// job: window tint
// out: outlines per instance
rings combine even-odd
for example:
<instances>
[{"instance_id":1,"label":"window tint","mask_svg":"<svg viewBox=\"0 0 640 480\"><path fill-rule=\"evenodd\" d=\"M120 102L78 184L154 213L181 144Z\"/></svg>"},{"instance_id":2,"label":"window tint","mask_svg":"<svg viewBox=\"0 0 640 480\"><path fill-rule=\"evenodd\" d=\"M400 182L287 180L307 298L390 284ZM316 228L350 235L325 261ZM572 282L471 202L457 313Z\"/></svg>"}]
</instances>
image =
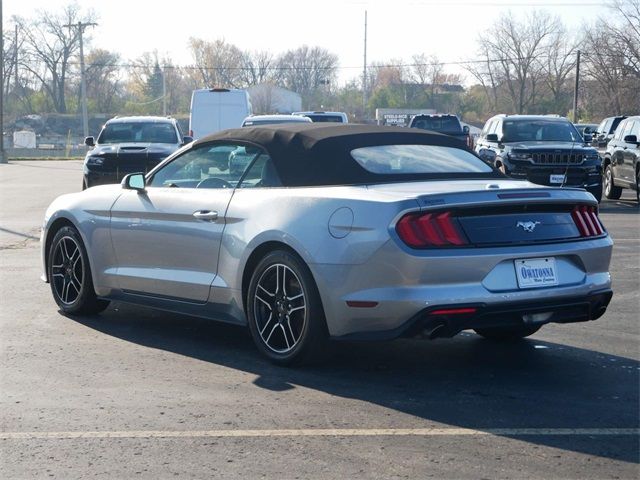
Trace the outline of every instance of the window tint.
<instances>
[{"instance_id":1,"label":"window tint","mask_svg":"<svg viewBox=\"0 0 640 480\"><path fill-rule=\"evenodd\" d=\"M503 142L549 141L570 142L582 142L582 137L575 127L569 121L565 122L538 120L532 121L505 121L503 131Z\"/></svg>"},{"instance_id":2,"label":"window tint","mask_svg":"<svg viewBox=\"0 0 640 480\"><path fill-rule=\"evenodd\" d=\"M623 132L625 129L626 123L622 123L618 126L621 128L617 128L612 138L615 140L621 140L623 137Z\"/></svg>"},{"instance_id":3,"label":"window tint","mask_svg":"<svg viewBox=\"0 0 640 480\"><path fill-rule=\"evenodd\" d=\"M499 132L498 131L498 126L500 125L500 121L499 120L495 120L490 127L489 133L501 133Z\"/></svg>"},{"instance_id":4,"label":"window tint","mask_svg":"<svg viewBox=\"0 0 640 480\"><path fill-rule=\"evenodd\" d=\"M334 115L321 115L307 114L309 115L304 115L309 118L314 122L336 122L343 123L344 120L342 116Z\"/></svg>"},{"instance_id":5,"label":"window tint","mask_svg":"<svg viewBox=\"0 0 640 480\"><path fill-rule=\"evenodd\" d=\"M610 118L603 121L604 125L601 131L601 133L609 134L611 129L611 127L613 120L614 119Z\"/></svg>"},{"instance_id":6,"label":"window tint","mask_svg":"<svg viewBox=\"0 0 640 480\"><path fill-rule=\"evenodd\" d=\"M634 122L629 120L628 119L625 127L624 130L622 128L622 127L617 129L618 132L618 130L623 130L623 131L621 135L623 140L625 136L634 134L633 133Z\"/></svg>"},{"instance_id":7,"label":"window tint","mask_svg":"<svg viewBox=\"0 0 640 480\"><path fill-rule=\"evenodd\" d=\"M618 126L622 121L624 119L620 118L614 118L613 120L612 118L611 131L612 132L617 129Z\"/></svg>"},{"instance_id":8,"label":"window tint","mask_svg":"<svg viewBox=\"0 0 640 480\"><path fill-rule=\"evenodd\" d=\"M428 145L385 145L359 148L351 151L352 157L364 168L371 173L382 174L413 174L436 173L484 173L493 171L487 164L466 150L448 147Z\"/></svg>"},{"instance_id":9,"label":"window tint","mask_svg":"<svg viewBox=\"0 0 640 480\"><path fill-rule=\"evenodd\" d=\"M600 133L604 132L604 129L606 124L606 120L603 120L598 126L596 129L596 131Z\"/></svg>"},{"instance_id":10,"label":"window tint","mask_svg":"<svg viewBox=\"0 0 640 480\"><path fill-rule=\"evenodd\" d=\"M456 117L417 117L412 127L421 129L439 132L454 133L460 133L462 130L460 123Z\"/></svg>"},{"instance_id":11,"label":"window tint","mask_svg":"<svg viewBox=\"0 0 640 480\"><path fill-rule=\"evenodd\" d=\"M148 185L154 187L205 188L234 188L237 184L245 170L250 164L264 152L256 147L234 144L218 144L201 146L192 149L179 156L155 173Z\"/></svg>"}]
</instances>

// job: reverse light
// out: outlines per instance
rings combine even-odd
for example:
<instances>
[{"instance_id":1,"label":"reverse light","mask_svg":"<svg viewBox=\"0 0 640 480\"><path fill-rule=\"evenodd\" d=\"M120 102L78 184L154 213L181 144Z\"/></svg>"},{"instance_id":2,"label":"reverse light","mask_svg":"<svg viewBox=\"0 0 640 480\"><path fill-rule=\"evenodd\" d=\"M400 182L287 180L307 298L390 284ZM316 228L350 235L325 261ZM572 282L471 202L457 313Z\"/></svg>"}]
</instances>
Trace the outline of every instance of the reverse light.
<instances>
[{"instance_id":1,"label":"reverse light","mask_svg":"<svg viewBox=\"0 0 640 480\"><path fill-rule=\"evenodd\" d=\"M451 216L451 212L442 212L440 213L411 213L404 216L397 222L396 227L397 234L404 243L413 248L450 247L464 246L470 243L460 227L457 219Z\"/></svg>"},{"instance_id":2,"label":"reverse light","mask_svg":"<svg viewBox=\"0 0 640 480\"><path fill-rule=\"evenodd\" d=\"M593 206L582 205L574 207L571 213L573 219L580 233L581 237L590 237L599 236L604 233L604 229L597 215L597 208Z\"/></svg>"}]
</instances>

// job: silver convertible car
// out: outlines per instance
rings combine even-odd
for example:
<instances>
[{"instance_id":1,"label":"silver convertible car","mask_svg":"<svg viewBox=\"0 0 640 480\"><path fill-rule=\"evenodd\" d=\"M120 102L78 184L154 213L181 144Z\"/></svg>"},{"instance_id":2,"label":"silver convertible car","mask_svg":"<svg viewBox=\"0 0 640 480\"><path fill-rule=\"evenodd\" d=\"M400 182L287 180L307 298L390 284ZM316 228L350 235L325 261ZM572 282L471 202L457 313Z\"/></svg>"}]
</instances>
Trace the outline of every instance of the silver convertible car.
<instances>
[{"instance_id":1,"label":"silver convertible car","mask_svg":"<svg viewBox=\"0 0 640 480\"><path fill-rule=\"evenodd\" d=\"M326 123L273 125L227 130L198 140L173 154L147 174L129 174L120 185L103 185L57 198L47 210L42 235L42 261L54 298L62 312L73 315L97 314L112 301L121 301L248 326L259 351L278 364L307 362L321 355L328 339L381 340L420 334L431 338L450 337L468 328L487 338L512 339L533 335L544 323L592 321L603 315L612 295L609 266L613 243L599 219L595 197L581 189L545 187L505 177L452 138L416 129ZM222 157L241 147L252 157L241 173L229 172Z\"/></svg>"}]
</instances>

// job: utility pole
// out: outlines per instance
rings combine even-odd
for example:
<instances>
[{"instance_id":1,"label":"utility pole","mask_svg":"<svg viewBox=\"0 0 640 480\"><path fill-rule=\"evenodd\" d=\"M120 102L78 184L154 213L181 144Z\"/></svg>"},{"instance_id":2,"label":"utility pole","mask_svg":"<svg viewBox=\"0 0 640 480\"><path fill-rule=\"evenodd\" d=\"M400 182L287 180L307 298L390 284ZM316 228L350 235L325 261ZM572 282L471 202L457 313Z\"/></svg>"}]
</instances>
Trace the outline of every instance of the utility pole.
<instances>
[{"instance_id":1,"label":"utility pole","mask_svg":"<svg viewBox=\"0 0 640 480\"><path fill-rule=\"evenodd\" d=\"M15 73L14 82L14 88L17 93L18 91L19 82L18 71L18 26L16 23L15 27L15 31L14 58L14 75Z\"/></svg>"},{"instance_id":2,"label":"utility pole","mask_svg":"<svg viewBox=\"0 0 640 480\"><path fill-rule=\"evenodd\" d=\"M97 23L94 23L78 21L78 24L66 24L65 27L78 29L79 39L80 58L81 78L81 100L82 108L83 132L85 139L88 135L88 114L87 109L86 86L85 71L83 45L83 37L84 29L89 26L97 26Z\"/></svg>"},{"instance_id":3,"label":"utility pole","mask_svg":"<svg viewBox=\"0 0 640 480\"><path fill-rule=\"evenodd\" d=\"M578 119L577 115L578 105L579 82L580 66L580 62L581 52L579 49L577 52L576 68L575 83L574 91L573 114L573 123L577 123Z\"/></svg>"},{"instance_id":4,"label":"utility pole","mask_svg":"<svg viewBox=\"0 0 640 480\"><path fill-rule=\"evenodd\" d=\"M363 115L366 115L367 99L367 12L365 9L364 32L364 55L363 76L363 80L362 84L363 88Z\"/></svg>"},{"instance_id":5,"label":"utility pole","mask_svg":"<svg viewBox=\"0 0 640 480\"><path fill-rule=\"evenodd\" d=\"M166 88L166 65L163 65L162 74L162 84L163 112L163 116L167 116L167 109Z\"/></svg>"},{"instance_id":6,"label":"utility pole","mask_svg":"<svg viewBox=\"0 0 640 480\"><path fill-rule=\"evenodd\" d=\"M4 108L4 36L2 12L3 8L1 0L0 1L0 163L7 163L7 160L5 156L4 145L4 118L3 114Z\"/></svg>"}]
</instances>

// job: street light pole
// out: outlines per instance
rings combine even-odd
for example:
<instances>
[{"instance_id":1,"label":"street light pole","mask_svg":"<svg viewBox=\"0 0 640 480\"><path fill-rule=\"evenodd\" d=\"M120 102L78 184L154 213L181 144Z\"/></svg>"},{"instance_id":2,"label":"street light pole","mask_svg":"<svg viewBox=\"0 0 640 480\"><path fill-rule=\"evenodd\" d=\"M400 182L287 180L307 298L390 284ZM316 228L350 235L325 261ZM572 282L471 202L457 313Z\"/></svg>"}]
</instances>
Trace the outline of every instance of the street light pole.
<instances>
[{"instance_id":1,"label":"street light pole","mask_svg":"<svg viewBox=\"0 0 640 480\"><path fill-rule=\"evenodd\" d=\"M81 78L81 100L82 108L83 132L85 139L88 135L88 116L87 107L86 86L85 71L83 45L83 37L84 29L89 26L97 26L97 23L94 23L78 21L78 24L68 24L63 26L70 28L74 27L78 29L79 37L80 60Z\"/></svg>"}]
</instances>

